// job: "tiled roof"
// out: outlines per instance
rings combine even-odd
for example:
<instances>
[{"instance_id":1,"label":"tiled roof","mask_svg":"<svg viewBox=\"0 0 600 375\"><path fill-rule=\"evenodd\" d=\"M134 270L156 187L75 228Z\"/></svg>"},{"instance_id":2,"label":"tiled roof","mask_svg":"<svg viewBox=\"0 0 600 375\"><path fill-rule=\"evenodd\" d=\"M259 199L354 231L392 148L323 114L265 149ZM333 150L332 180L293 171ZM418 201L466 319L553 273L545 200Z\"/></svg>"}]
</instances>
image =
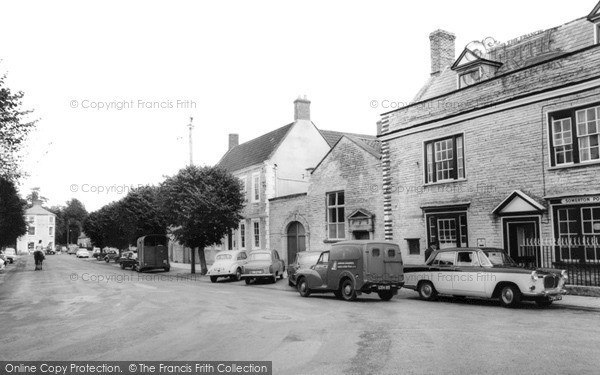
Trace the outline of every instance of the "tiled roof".
<instances>
[{"instance_id":1,"label":"tiled roof","mask_svg":"<svg viewBox=\"0 0 600 375\"><path fill-rule=\"evenodd\" d=\"M364 139L368 139L377 140L376 136L352 133L343 132L327 130L319 130L331 148L339 141L339 140L343 135L349 136L353 136L357 138Z\"/></svg>"},{"instance_id":2,"label":"tiled roof","mask_svg":"<svg viewBox=\"0 0 600 375\"><path fill-rule=\"evenodd\" d=\"M31 207L26 209L25 212L26 215L51 215L55 216L55 214L45 209L39 205L35 205Z\"/></svg>"},{"instance_id":3,"label":"tiled roof","mask_svg":"<svg viewBox=\"0 0 600 375\"><path fill-rule=\"evenodd\" d=\"M243 169L263 162L268 159L285 137L294 123L291 123L282 127L265 134L247 142L241 144L229 150L221 159L216 165L231 172Z\"/></svg>"}]
</instances>

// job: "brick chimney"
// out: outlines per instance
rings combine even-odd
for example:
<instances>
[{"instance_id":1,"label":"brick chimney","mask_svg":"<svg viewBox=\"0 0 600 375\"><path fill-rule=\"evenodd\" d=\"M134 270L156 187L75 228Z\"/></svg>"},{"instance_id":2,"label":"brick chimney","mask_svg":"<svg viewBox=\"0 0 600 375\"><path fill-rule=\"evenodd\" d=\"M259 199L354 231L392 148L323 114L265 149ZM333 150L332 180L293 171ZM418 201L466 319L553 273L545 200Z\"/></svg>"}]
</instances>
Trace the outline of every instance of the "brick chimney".
<instances>
[{"instance_id":1,"label":"brick chimney","mask_svg":"<svg viewBox=\"0 0 600 375\"><path fill-rule=\"evenodd\" d=\"M447 31L439 29L430 34L429 39L430 39L431 59L431 76L438 76L444 68L453 64L455 60L455 35Z\"/></svg>"},{"instance_id":2,"label":"brick chimney","mask_svg":"<svg viewBox=\"0 0 600 375\"><path fill-rule=\"evenodd\" d=\"M237 134L229 134L229 149L227 150L230 150L235 147L239 145L239 135Z\"/></svg>"},{"instance_id":3,"label":"brick chimney","mask_svg":"<svg viewBox=\"0 0 600 375\"><path fill-rule=\"evenodd\" d=\"M300 96L294 102L294 121L301 120L310 120L310 102L305 95L302 99Z\"/></svg>"}]
</instances>

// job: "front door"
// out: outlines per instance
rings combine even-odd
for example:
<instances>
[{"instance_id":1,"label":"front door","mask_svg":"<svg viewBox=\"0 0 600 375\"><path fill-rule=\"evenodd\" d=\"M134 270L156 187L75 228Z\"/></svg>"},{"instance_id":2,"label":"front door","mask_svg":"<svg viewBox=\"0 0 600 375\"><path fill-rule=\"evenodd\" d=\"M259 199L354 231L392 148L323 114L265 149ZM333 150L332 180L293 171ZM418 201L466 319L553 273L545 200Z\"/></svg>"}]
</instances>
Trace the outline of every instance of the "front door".
<instances>
[{"instance_id":1,"label":"front door","mask_svg":"<svg viewBox=\"0 0 600 375\"><path fill-rule=\"evenodd\" d=\"M504 237L505 248L511 258L513 258L518 264L532 265L536 265L537 247L535 246L526 246L530 240L538 238L538 218L520 218L518 219L505 219L504 227L505 239Z\"/></svg>"},{"instance_id":2,"label":"front door","mask_svg":"<svg viewBox=\"0 0 600 375\"><path fill-rule=\"evenodd\" d=\"M306 251L306 241L305 228L300 222L294 221L289 224L287 231L287 261L288 265L294 262L296 257L297 252Z\"/></svg>"}]
</instances>

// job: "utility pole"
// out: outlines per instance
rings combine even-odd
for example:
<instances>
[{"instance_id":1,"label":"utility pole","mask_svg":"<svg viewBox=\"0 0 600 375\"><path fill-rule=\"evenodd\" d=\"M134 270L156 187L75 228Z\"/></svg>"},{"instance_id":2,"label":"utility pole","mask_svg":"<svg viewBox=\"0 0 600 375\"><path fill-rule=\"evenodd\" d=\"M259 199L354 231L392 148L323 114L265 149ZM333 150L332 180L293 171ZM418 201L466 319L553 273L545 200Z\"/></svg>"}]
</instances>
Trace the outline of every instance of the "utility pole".
<instances>
[{"instance_id":1,"label":"utility pole","mask_svg":"<svg viewBox=\"0 0 600 375\"><path fill-rule=\"evenodd\" d=\"M191 167L193 164L193 160L192 141L192 133L193 127L192 120L193 122L193 117L190 117L190 122L188 126L189 130L189 146L190 161L189 163Z\"/></svg>"}]
</instances>

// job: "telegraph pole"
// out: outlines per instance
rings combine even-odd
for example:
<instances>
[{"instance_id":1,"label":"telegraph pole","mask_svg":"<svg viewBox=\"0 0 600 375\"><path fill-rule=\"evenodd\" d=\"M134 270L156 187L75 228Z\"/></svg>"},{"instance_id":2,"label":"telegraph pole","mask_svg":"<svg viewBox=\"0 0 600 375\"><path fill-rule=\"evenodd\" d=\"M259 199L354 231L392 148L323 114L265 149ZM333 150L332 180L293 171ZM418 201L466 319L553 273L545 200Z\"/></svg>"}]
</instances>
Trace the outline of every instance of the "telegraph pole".
<instances>
[{"instance_id":1,"label":"telegraph pole","mask_svg":"<svg viewBox=\"0 0 600 375\"><path fill-rule=\"evenodd\" d=\"M192 120L193 122L193 117L190 117L190 122L188 126L189 130L189 145L190 163L189 161L190 166L193 165L193 160L192 141L192 133L193 127Z\"/></svg>"}]
</instances>

